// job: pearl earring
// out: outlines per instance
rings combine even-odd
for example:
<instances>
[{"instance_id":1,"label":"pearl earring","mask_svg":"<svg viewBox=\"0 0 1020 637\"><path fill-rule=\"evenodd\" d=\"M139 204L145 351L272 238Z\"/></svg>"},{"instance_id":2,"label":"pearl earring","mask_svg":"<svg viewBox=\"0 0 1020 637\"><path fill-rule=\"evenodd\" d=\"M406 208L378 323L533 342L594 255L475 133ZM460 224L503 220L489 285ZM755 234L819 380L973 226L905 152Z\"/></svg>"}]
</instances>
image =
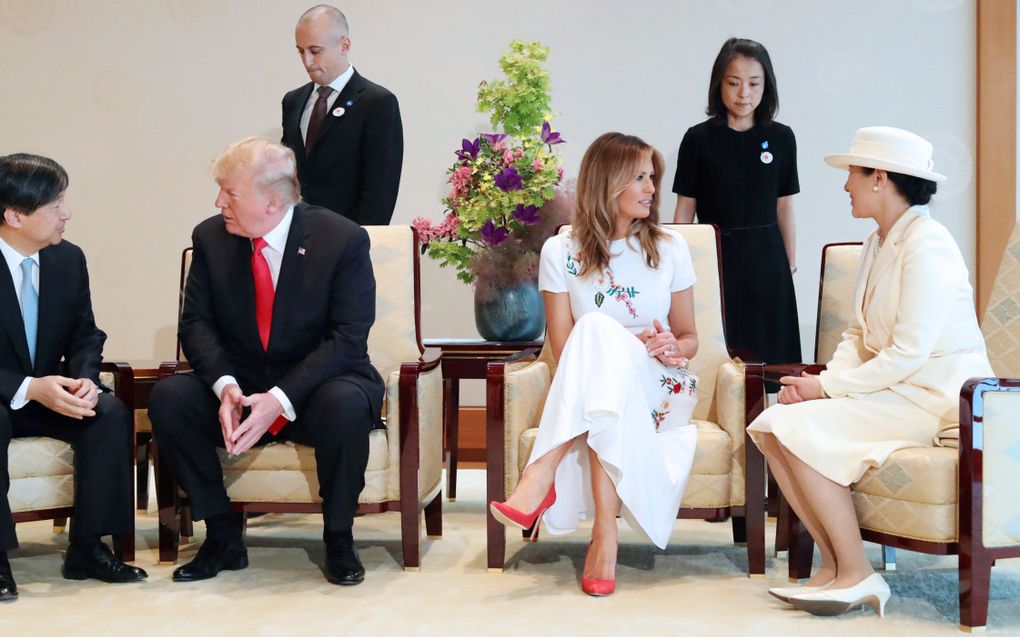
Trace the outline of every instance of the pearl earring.
<instances>
[{"instance_id":1,"label":"pearl earring","mask_svg":"<svg viewBox=\"0 0 1020 637\"><path fill-rule=\"evenodd\" d=\"M879 193L879 187L876 185L875 184L872 188L872 191L877 193L878 191Z\"/></svg>"}]
</instances>

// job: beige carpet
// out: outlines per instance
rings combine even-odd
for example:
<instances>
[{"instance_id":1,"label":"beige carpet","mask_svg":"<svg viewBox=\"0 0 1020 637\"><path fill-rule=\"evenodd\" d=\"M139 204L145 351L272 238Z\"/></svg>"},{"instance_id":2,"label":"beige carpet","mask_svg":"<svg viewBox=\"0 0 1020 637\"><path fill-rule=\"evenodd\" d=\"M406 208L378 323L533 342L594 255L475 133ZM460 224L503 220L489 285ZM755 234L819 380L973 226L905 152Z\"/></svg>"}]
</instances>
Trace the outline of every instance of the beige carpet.
<instances>
[{"instance_id":1,"label":"beige carpet","mask_svg":"<svg viewBox=\"0 0 1020 637\"><path fill-rule=\"evenodd\" d=\"M485 570L484 472L461 471L458 502L445 504L444 539L425 542L422 571L408 574L399 567L399 521L396 513L358 518L354 533L368 572L365 584L347 589L327 584L319 571L323 558L319 523L314 516L270 515L251 521L248 538L251 567L204 582L176 585L169 580L171 566L157 566L155 518L151 512L139 517L140 550L136 564L149 570L150 580L136 586L64 581L58 573L67 535L54 536L46 522L18 525L22 546L11 558L22 597L18 602L0 606L0 635L164 635L178 637L242 634L277 637L296 635L437 635L672 635L898 635L958 635L956 559L899 552L899 571L887 577L894 594L884 620L868 609L833 618L817 618L786 607L767 595L766 586L785 583L786 561L769 559L768 581L748 579L743 573L746 563L744 549L730 544L730 525L680 520L667 551L659 551L624 529L616 595L602 599L588 598L577 588L587 540L586 531L525 546L517 533L508 533L508 569L500 575ZM988 633L1020 634L1020 560L1002 560L994 571ZM183 548L182 558L190 559L198 547L197 542Z\"/></svg>"}]
</instances>

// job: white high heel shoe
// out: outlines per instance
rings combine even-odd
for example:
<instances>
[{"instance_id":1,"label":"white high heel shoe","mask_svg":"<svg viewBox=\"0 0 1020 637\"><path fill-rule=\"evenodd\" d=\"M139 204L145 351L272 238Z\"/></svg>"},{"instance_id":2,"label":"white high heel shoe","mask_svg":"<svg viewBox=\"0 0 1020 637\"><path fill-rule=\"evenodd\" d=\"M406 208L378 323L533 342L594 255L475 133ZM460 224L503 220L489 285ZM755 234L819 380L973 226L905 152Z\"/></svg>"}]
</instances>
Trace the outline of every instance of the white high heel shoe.
<instances>
[{"instance_id":1,"label":"white high heel shoe","mask_svg":"<svg viewBox=\"0 0 1020 637\"><path fill-rule=\"evenodd\" d=\"M783 602L790 603L790 597L797 595L801 595L818 592L826 589L832 584L830 582L821 586L804 586L804 585L785 587L773 587L768 589L769 594Z\"/></svg>"},{"instance_id":2,"label":"white high heel shoe","mask_svg":"<svg viewBox=\"0 0 1020 637\"><path fill-rule=\"evenodd\" d=\"M887 584L880 574L874 573L852 587L837 589L829 588L825 590L816 592L789 596L789 602L799 609L817 615L827 616L840 614L863 604L868 604L875 607L880 617L884 617L884 607L890 596L890 590Z\"/></svg>"}]
</instances>

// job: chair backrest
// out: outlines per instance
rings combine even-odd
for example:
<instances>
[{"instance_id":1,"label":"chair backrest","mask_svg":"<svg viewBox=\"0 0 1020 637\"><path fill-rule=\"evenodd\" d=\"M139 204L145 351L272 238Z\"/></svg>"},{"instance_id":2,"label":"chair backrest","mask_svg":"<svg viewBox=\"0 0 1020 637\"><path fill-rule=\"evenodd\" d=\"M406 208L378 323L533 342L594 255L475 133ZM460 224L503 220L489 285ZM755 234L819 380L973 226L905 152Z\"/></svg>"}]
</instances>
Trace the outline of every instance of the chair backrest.
<instances>
[{"instance_id":1,"label":"chair backrest","mask_svg":"<svg viewBox=\"0 0 1020 637\"><path fill-rule=\"evenodd\" d=\"M1013 229L999 267L981 327L985 339L989 360L997 376L1008 378L1020 378L1020 222Z\"/></svg>"},{"instance_id":2,"label":"chair backrest","mask_svg":"<svg viewBox=\"0 0 1020 637\"><path fill-rule=\"evenodd\" d=\"M370 256L376 281L376 318L368 339L369 357L385 380L403 362L417 360L423 350L420 339L419 247L417 233L409 226L366 226L371 243ZM178 318L183 307L186 279L192 260L192 248L186 248L182 255ZM177 356L179 361L186 361L178 337Z\"/></svg>"},{"instance_id":3,"label":"chair backrest","mask_svg":"<svg viewBox=\"0 0 1020 637\"><path fill-rule=\"evenodd\" d=\"M842 335L853 319L855 311L854 307L855 291L862 249L862 243L837 243L827 244L823 248L819 286L818 306L814 361L820 363L828 363L831 359Z\"/></svg>"},{"instance_id":4,"label":"chair backrest","mask_svg":"<svg viewBox=\"0 0 1020 637\"><path fill-rule=\"evenodd\" d=\"M713 419L713 402L719 366L731 359L725 339L722 315L722 292L720 272L720 244L717 227L707 224L662 224L681 235L689 246L697 280L694 289L695 317L699 341L699 352L691 362L691 368L699 377L698 390L698 402L693 415L696 419ZM549 364L551 372L555 373L555 365L547 342L538 358ZM562 226L560 232L567 231L570 226Z\"/></svg>"}]
</instances>

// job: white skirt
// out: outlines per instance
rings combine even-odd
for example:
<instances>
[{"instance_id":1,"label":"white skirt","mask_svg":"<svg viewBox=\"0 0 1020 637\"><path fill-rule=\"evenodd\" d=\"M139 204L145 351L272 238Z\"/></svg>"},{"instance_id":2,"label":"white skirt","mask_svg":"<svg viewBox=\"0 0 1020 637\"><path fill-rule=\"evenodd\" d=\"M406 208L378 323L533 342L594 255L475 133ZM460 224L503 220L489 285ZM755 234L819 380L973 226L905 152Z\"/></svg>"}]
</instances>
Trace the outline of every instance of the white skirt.
<instances>
[{"instance_id":1,"label":"white skirt","mask_svg":"<svg viewBox=\"0 0 1020 637\"><path fill-rule=\"evenodd\" d=\"M593 449L613 482L622 504L621 516L633 528L642 531L657 547L664 548L669 541L696 450L697 431L690 421L693 401L671 400L670 378L677 372L649 356L642 342L614 319L593 311L577 320L563 349L542 416L529 465L563 443L576 439L556 470L555 483L557 499L542 520L549 534L565 534L577 530L579 520L594 518L588 448Z\"/></svg>"}]
</instances>

